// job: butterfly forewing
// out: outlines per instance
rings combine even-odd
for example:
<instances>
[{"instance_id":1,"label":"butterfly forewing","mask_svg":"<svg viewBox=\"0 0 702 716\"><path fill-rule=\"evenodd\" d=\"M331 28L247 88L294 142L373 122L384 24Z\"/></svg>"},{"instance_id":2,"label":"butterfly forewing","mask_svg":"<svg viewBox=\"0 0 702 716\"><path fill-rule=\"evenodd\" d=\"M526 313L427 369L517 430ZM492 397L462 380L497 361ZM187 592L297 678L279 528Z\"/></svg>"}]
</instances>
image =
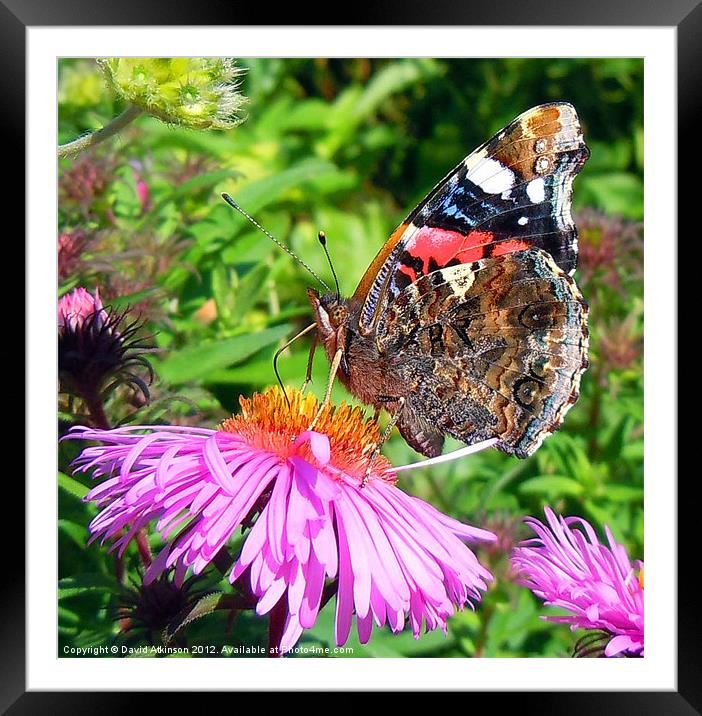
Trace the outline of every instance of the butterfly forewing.
<instances>
[{"instance_id":1,"label":"butterfly forewing","mask_svg":"<svg viewBox=\"0 0 702 716\"><path fill-rule=\"evenodd\" d=\"M360 304L359 330L369 335L385 309L407 286L437 269L536 247L547 251L562 270L571 275L577 262L577 235L570 209L573 181L589 154L583 138L575 109L567 102L540 105L524 113L467 157L429 193L392 235L362 279L353 298Z\"/></svg>"}]
</instances>

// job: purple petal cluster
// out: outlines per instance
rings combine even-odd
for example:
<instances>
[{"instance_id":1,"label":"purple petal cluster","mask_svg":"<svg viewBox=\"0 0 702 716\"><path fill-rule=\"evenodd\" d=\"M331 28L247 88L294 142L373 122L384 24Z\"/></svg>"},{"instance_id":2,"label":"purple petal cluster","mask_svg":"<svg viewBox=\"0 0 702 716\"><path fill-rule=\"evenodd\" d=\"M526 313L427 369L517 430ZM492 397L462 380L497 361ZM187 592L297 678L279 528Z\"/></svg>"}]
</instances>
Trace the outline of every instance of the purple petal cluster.
<instances>
[{"instance_id":1,"label":"purple petal cluster","mask_svg":"<svg viewBox=\"0 0 702 716\"><path fill-rule=\"evenodd\" d=\"M570 613L566 616L545 616L547 620L571 624L572 629L580 628L605 631L612 636L605 649L605 655L610 657L622 654L644 656L644 613L643 562L631 563L624 547L615 542L609 529L605 527L608 545L601 544L591 526L582 518L556 516L548 506L545 510L547 525L532 517L525 519L537 535L514 550L512 561L521 576L520 582L529 588L548 605L560 607Z\"/></svg>"},{"instance_id":2,"label":"purple petal cluster","mask_svg":"<svg viewBox=\"0 0 702 716\"><path fill-rule=\"evenodd\" d=\"M103 509L90 524L91 539L112 540L112 549L122 552L137 532L153 521L166 542L144 577L148 583L173 566L178 581L191 569L197 575L209 564L239 528L252 524L229 578L232 583L243 579L257 600L256 612L263 615L284 599L287 615L280 646L282 652L291 650L304 630L314 625L327 589L336 587L335 639L338 646L346 643L355 613L360 642L368 642L374 624L400 632L408 619L414 635L441 627L456 610L479 599L491 576L464 542L493 541L495 535L451 519L421 500L403 493L384 474L373 474L362 489L363 474L353 474L336 464L327 434L304 432L283 450L263 449L237 433L204 429L160 426L123 428L107 431L78 428L70 436L104 443L84 449L77 461L77 468L106 479L85 497Z\"/></svg>"}]
</instances>

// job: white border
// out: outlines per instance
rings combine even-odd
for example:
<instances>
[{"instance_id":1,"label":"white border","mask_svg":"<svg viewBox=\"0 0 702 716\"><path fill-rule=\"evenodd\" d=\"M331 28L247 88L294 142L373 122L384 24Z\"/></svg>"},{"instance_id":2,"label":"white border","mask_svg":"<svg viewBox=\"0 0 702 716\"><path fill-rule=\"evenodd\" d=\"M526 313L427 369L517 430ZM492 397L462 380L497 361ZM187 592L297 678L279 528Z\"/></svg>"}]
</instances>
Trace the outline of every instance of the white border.
<instances>
[{"instance_id":1,"label":"white border","mask_svg":"<svg viewBox=\"0 0 702 716\"><path fill-rule=\"evenodd\" d=\"M28 380L27 583L27 689L32 690L138 689L189 690L352 688L543 690L602 689L676 689L676 547L675 382L676 142L676 28L390 28L386 27L106 28L28 28L27 58L28 138ZM57 659L55 583L57 546L55 492L55 374L56 106L56 58L62 56L134 56L213 55L306 57L405 56L453 57L469 56L644 56L645 60L645 253L656 258L645 265L646 368L645 433L646 655L644 659L579 660L567 659L317 659L312 668L308 659L265 660L261 659Z\"/></svg>"}]
</instances>

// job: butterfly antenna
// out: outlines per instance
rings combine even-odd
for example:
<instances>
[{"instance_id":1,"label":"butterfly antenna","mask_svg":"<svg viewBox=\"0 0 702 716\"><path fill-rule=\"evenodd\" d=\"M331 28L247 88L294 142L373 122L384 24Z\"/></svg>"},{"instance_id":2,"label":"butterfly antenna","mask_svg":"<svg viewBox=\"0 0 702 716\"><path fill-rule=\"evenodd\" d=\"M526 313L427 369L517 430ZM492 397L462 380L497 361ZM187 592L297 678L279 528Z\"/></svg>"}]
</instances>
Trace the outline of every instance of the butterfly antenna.
<instances>
[{"instance_id":1,"label":"butterfly antenna","mask_svg":"<svg viewBox=\"0 0 702 716\"><path fill-rule=\"evenodd\" d=\"M319 230L318 239L324 251L328 261L336 286L337 300L341 302L341 297L339 283L338 278L333 265L327 246L326 237L325 233Z\"/></svg>"},{"instance_id":2,"label":"butterfly antenna","mask_svg":"<svg viewBox=\"0 0 702 716\"><path fill-rule=\"evenodd\" d=\"M289 255L309 272L328 292L332 289L325 283L313 269L285 245L278 240L239 205L227 193L223 193L222 197L229 205L240 213L279 247Z\"/></svg>"}]
</instances>

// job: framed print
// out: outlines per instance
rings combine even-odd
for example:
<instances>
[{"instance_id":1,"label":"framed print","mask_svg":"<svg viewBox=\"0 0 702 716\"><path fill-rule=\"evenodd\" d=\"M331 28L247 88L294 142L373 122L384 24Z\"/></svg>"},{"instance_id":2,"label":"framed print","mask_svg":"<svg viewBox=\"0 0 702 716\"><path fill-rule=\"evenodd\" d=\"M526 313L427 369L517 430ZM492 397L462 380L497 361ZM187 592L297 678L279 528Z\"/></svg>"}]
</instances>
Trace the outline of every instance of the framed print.
<instances>
[{"instance_id":1,"label":"framed print","mask_svg":"<svg viewBox=\"0 0 702 716\"><path fill-rule=\"evenodd\" d=\"M7 591L6 707L16 714L54 698L52 709L103 708L108 692L267 690L462 690L519 695L523 706L692 713L699 707L693 602L676 566L689 555L683 481L677 482L676 371L677 216L692 185L676 181L677 136L693 136L700 9L692 2L645 17L624 6L516 13L502 27L487 7L447 23L442 6L418 23L411 7L401 19L370 15L371 26L261 25L221 16L205 3L197 21L169 14L169 25L121 7L85 16L79 3L20 10L5 2L8 61L15 63L7 94L26 106L28 367L26 632L20 633L22 595Z\"/></svg>"}]
</instances>

